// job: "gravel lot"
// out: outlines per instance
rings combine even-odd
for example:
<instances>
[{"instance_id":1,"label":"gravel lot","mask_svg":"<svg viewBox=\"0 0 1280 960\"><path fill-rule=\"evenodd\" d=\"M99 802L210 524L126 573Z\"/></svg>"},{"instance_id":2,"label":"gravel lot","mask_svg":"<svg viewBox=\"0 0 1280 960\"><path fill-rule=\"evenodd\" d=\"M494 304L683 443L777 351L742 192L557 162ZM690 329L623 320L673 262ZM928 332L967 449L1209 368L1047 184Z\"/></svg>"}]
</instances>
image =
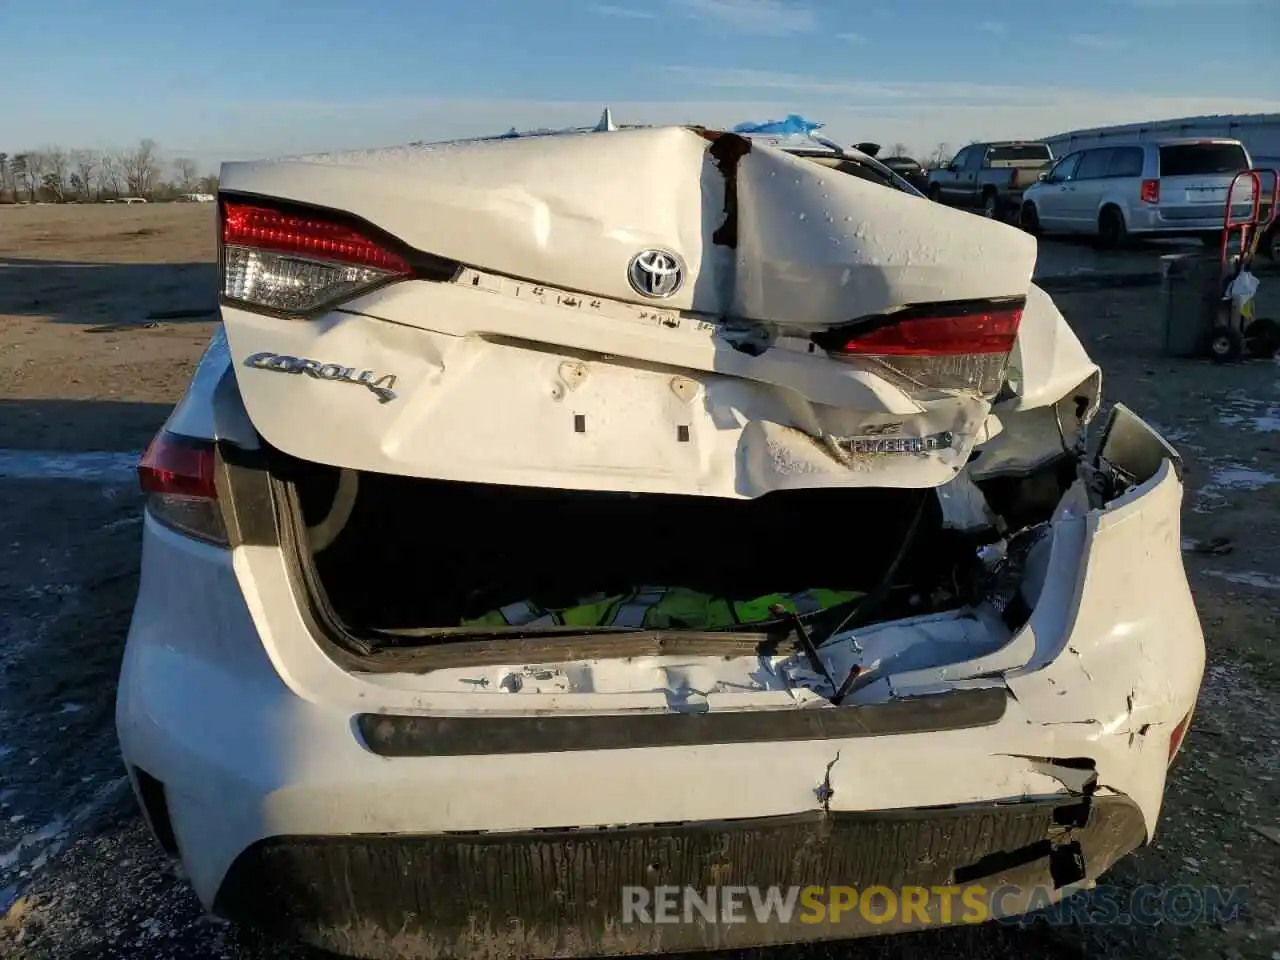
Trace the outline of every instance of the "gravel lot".
<instances>
[{"instance_id":1,"label":"gravel lot","mask_svg":"<svg viewBox=\"0 0 1280 960\"><path fill-rule=\"evenodd\" d=\"M203 914L174 868L159 855L144 831L121 771L112 725L115 678L136 585L140 513L127 458L102 457L92 479L77 472L85 461L58 461L58 453L139 451L179 397L214 322L213 210L201 205L0 208L0 739L0 955L15 960L307 957L314 953L286 945L255 943ZM1242 916L1231 923L1180 926L985 926L802 950L772 951L772 956L1050 958L1096 955L1137 958L1214 957L1280 960L1280 648L1274 643L1280 592L1280 368L1270 360L1222 367L1161 357L1155 288L1104 286L1057 293L1059 304L1104 370L1104 390L1161 426L1189 460L1183 544L1211 653L1197 717L1173 775L1157 840L1108 876L1114 884L1211 884L1250 888ZM1105 258L1080 245L1045 245L1041 274L1058 278L1154 271L1158 250ZM1263 315L1280 316L1280 278L1263 278Z\"/></svg>"}]
</instances>

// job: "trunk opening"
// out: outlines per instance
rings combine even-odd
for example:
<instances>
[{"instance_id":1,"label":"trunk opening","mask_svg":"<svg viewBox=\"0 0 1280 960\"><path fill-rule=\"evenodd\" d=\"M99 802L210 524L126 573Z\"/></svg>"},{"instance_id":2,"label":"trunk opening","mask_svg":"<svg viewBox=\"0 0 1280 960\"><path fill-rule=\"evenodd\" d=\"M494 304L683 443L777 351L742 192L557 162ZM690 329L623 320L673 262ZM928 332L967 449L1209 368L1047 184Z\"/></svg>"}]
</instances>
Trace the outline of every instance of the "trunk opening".
<instances>
[{"instance_id":1,"label":"trunk opening","mask_svg":"<svg viewBox=\"0 0 1280 960\"><path fill-rule=\"evenodd\" d=\"M577 609L592 598L631 597L643 587L660 587L728 601L738 615L735 623L646 622L646 627L718 631L749 630L763 621L740 617L745 605L762 599L828 591L850 608L848 597L879 592L875 620L891 619L957 607L969 599L965 573L973 563L974 542L942 527L942 511L933 489L820 489L774 492L754 500L651 494L603 493L438 481L350 471L290 458L272 470L288 491L286 499L305 535L297 538L296 558L311 575L303 578L314 605L326 611L342 631L377 648L380 631L420 631L413 642L429 645L431 629L456 629L514 603L531 602L543 610ZM919 519L889 591L878 590L918 514Z\"/></svg>"}]
</instances>

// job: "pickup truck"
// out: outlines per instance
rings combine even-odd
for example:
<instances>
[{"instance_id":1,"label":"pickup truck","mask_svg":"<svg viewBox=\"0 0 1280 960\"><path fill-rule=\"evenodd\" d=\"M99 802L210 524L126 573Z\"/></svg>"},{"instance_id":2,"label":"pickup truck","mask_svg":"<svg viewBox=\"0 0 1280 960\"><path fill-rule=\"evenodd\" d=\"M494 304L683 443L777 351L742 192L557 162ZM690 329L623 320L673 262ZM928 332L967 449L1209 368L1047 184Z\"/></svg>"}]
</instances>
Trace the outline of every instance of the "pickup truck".
<instances>
[{"instance_id":1,"label":"pickup truck","mask_svg":"<svg viewBox=\"0 0 1280 960\"><path fill-rule=\"evenodd\" d=\"M1020 209L1023 191L1037 180L1053 161L1052 149L1046 144L1038 142L1007 141L972 144L962 149L948 164L929 172L926 192L930 199L952 206L978 208L986 218L998 218Z\"/></svg>"}]
</instances>

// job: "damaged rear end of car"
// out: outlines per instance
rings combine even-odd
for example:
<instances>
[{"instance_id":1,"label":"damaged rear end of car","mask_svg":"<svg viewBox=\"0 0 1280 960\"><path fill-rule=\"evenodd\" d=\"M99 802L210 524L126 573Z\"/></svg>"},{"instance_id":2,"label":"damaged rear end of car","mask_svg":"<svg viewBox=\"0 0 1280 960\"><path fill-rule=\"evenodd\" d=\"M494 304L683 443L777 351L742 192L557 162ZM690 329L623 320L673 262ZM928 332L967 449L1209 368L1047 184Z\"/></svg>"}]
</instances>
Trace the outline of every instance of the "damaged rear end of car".
<instances>
[{"instance_id":1,"label":"damaged rear end of car","mask_svg":"<svg viewBox=\"0 0 1280 960\"><path fill-rule=\"evenodd\" d=\"M1168 768L1194 707L1205 653L1179 550L1180 458L1123 405L1087 440L1100 406L1100 376L1050 299L1030 282L1035 242L1014 231L737 135L666 127L224 167L220 222L224 328L144 464L151 494L140 604L163 584L180 538L199 539L211 581L236 590L236 606L195 632L252 632L256 645L219 670L240 709L228 736L251 754L250 772L227 770L214 751L186 761L178 778L236 785L215 794L178 786L154 691L128 655L124 680L142 702L120 713L127 756L168 790L165 812L199 895L218 912L354 956L601 955L729 948L890 932L920 924L907 913L873 921L861 910L803 925L748 915L660 925L626 913L628 890L830 886L1003 889L995 915L1086 885L1153 834Z\"/></svg>"}]
</instances>

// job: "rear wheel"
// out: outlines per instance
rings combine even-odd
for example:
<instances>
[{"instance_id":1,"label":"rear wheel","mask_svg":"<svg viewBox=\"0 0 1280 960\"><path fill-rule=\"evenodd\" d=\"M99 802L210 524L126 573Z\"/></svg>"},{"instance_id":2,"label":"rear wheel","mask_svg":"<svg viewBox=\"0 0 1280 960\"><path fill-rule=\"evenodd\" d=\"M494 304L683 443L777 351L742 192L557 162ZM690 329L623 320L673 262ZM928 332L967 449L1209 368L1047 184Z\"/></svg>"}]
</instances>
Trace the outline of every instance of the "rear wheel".
<instances>
[{"instance_id":1,"label":"rear wheel","mask_svg":"<svg viewBox=\"0 0 1280 960\"><path fill-rule=\"evenodd\" d=\"M1244 348L1243 338L1239 332L1229 327L1219 326L1214 331L1210 346L1210 357L1216 363L1222 363L1234 361L1240 357Z\"/></svg>"},{"instance_id":2,"label":"rear wheel","mask_svg":"<svg viewBox=\"0 0 1280 960\"><path fill-rule=\"evenodd\" d=\"M936 183L928 185L927 194L928 199L934 202L940 202L940 187Z\"/></svg>"},{"instance_id":3,"label":"rear wheel","mask_svg":"<svg viewBox=\"0 0 1280 960\"><path fill-rule=\"evenodd\" d=\"M999 211L999 202L997 193L993 190L989 189L984 191L982 198L982 214L985 218L992 219L998 219Z\"/></svg>"},{"instance_id":4,"label":"rear wheel","mask_svg":"<svg viewBox=\"0 0 1280 960\"><path fill-rule=\"evenodd\" d=\"M1122 215L1119 209L1111 205L1102 210L1099 216L1098 229L1099 244L1105 249L1120 249L1126 245L1128 237L1127 229Z\"/></svg>"},{"instance_id":5,"label":"rear wheel","mask_svg":"<svg viewBox=\"0 0 1280 960\"><path fill-rule=\"evenodd\" d=\"M1038 212L1034 204L1030 202L1024 202L1020 210L1020 225L1025 231L1034 236L1039 236L1041 232L1041 228L1038 216Z\"/></svg>"},{"instance_id":6,"label":"rear wheel","mask_svg":"<svg viewBox=\"0 0 1280 960\"><path fill-rule=\"evenodd\" d=\"M1261 240L1259 244L1259 249L1274 263L1280 263L1280 231L1274 223L1268 233Z\"/></svg>"},{"instance_id":7,"label":"rear wheel","mask_svg":"<svg viewBox=\"0 0 1280 960\"><path fill-rule=\"evenodd\" d=\"M1253 357L1266 359L1275 357L1280 350L1280 324L1269 318L1259 318L1247 326L1244 333L1244 346L1248 354Z\"/></svg>"}]
</instances>

